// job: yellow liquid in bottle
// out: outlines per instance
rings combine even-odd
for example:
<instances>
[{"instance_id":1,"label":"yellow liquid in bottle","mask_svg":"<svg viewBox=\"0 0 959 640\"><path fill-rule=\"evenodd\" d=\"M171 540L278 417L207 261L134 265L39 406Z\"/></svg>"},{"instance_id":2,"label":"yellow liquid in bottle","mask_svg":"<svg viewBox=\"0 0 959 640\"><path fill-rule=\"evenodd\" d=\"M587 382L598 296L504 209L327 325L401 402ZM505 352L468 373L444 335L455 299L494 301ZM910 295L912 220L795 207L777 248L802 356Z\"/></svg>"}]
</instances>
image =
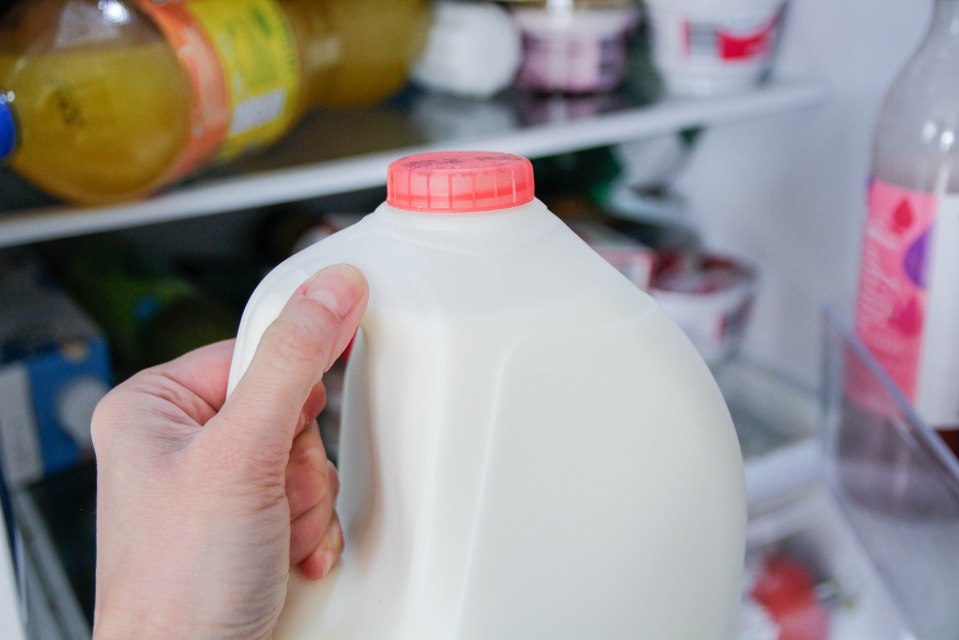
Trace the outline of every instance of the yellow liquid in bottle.
<instances>
[{"instance_id":1,"label":"yellow liquid in bottle","mask_svg":"<svg viewBox=\"0 0 959 640\"><path fill-rule=\"evenodd\" d=\"M0 52L0 78L5 90L13 93L13 107L18 123L18 143L10 162L14 169L36 185L60 197L83 203L108 202L146 194L161 184L185 144L189 130L189 105L188 82L174 55L164 41L113 48L88 47L23 56L18 59Z\"/></svg>"},{"instance_id":2,"label":"yellow liquid in bottle","mask_svg":"<svg viewBox=\"0 0 959 640\"><path fill-rule=\"evenodd\" d=\"M298 44L302 76L301 111L313 106L337 107L371 104L397 91L407 79L408 70L424 46L431 18L430 4L425 0L281 0L281 5L289 20Z\"/></svg>"},{"instance_id":3,"label":"yellow liquid in bottle","mask_svg":"<svg viewBox=\"0 0 959 640\"><path fill-rule=\"evenodd\" d=\"M149 18L135 9L135 3L115 0L29 0L0 25L0 90L13 97L11 105L17 124L17 146L7 162L31 183L58 197L80 203L97 204L129 200L147 195L178 177L174 172L190 137L191 81L175 53ZM428 0L279 0L296 42L301 84L293 121L314 105L337 106L370 104L391 94L405 82L408 69L425 41L430 17ZM93 21L78 32L81 42L63 42L64 27L79 11ZM128 20L112 25L108 8L122 9Z\"/></svg>"}]
</instances>

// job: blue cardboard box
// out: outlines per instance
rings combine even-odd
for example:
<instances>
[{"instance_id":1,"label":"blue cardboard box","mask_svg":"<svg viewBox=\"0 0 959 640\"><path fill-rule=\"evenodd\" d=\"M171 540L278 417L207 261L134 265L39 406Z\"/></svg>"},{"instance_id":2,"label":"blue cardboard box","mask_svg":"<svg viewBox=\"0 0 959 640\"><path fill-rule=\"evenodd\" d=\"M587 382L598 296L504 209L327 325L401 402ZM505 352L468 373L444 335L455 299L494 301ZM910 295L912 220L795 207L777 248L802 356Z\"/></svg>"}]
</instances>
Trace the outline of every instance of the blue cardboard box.
<instances>
[{"instance_id":1,"label":"blue cardboard box","mask_svg":"<svg viewBox=\"0 0 959 640\"><path fill-rule=\"evenodd\" d=\"M88 315L59 288L32 254L19 252L0 256L0 458L6 481L15 489L48 474L71 466L91 454L90 420L95 405L113 383L107 340Z\"/></svg>"}]
</instances>

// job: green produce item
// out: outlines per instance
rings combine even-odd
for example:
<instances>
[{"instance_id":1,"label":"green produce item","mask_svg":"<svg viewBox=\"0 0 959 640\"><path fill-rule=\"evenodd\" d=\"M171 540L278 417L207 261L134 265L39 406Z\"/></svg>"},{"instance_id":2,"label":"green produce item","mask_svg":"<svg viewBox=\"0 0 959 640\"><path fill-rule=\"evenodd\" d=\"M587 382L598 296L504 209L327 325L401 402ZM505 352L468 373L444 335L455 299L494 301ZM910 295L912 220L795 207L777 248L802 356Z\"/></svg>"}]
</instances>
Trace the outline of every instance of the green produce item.
<instances>
[{"instance_id":1,"label":"green produce item","mask_svg":"<svg viewBox=\"0 0 959 640\"><path fill-rule=\"evenodd\" d=\"M97 242L86 243L70 257L64 266L63 277L74 295L97 321L109 337L119 370L132 371L176 357L199 346L235 336L240 316L229 307L171 269L136 254L132 248L117 242Z\"/></svg>"}]
</instances>

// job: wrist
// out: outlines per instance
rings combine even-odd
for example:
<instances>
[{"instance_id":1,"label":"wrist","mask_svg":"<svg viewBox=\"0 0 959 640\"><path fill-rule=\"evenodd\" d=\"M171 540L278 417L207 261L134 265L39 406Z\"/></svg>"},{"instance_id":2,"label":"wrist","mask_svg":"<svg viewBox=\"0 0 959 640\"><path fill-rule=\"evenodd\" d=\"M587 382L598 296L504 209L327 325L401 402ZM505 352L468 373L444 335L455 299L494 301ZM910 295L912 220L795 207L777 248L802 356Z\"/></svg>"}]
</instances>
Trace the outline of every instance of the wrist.
<instances>
[{"instance_id":1,"label":"wrist","mask_svg":"<svg viewBox=\"0 0 959 640\"><path fill-rule=\"evenodd\" d=\"M94 616L92 640L176 640L199 636L188 634L188 627L157 611L144 611L132 606L126 606L120 602L97 606Z\"/></svg>"},{"instance_id":2,"label":"wrist","mask_svg":"<svg viewBox=\"0 0 959 640\"><path fill-rule=\"evenodd\" d=\"M98 599L94 615L92 640L220 640L236 638L252 639L269 637L272 626L265 628L255 620L249 622L241 615L208 619L198 612L215 610L195 602L188 604L182 601L163 603L158 595L147 590L132 590L115 599L109 598ZM232 625L224 620L235 621Z\"/></svg>"}]
</instances>

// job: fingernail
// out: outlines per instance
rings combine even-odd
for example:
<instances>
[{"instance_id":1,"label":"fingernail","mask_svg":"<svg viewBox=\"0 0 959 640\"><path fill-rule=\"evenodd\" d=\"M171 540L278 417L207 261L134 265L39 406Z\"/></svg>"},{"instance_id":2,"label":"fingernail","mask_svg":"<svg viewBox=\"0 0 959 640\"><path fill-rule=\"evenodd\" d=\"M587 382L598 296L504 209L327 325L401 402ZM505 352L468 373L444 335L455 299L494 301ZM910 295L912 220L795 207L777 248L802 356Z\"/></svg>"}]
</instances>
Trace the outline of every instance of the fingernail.
<instances>
[{"instance_id":1,"label":"fingernail","mask_svg":"<svg viewBox=\"0 0 959 640\"><path fill-rule=\"evenodd\" d=\"M335 561L335 557L332 551L327 550L323 552L321 561L322 565L322 575L325 576L330 572Z\"/></svg>"},{"instance_id":2,"label":"fingernail","mask_svg":"<svg viewBox=\"0 0 959 640\"><path fill-rule=\"evenodd\" d=\"M327 574L335 563L338 556L337 550L343 549L343 532L338 518L334 518L330 525L330 529L328 532L327 548L323 551L321 558L321 562L323 570L323 576Z\"/></svg>"},{"instance_id":3,"label":"fingernail","mask_svg":"<svg viewBox=\"0 0 959 640\"><path fill-rule=\"evenodd\" d=\"M338 317L342 318L349 314L356 306L366 289L367 285L363 275L357 268L344 264L338 264L323 269L317 273L304 283L301 289L303 294L332 310Z\"/></svg>"}]
</instances>

